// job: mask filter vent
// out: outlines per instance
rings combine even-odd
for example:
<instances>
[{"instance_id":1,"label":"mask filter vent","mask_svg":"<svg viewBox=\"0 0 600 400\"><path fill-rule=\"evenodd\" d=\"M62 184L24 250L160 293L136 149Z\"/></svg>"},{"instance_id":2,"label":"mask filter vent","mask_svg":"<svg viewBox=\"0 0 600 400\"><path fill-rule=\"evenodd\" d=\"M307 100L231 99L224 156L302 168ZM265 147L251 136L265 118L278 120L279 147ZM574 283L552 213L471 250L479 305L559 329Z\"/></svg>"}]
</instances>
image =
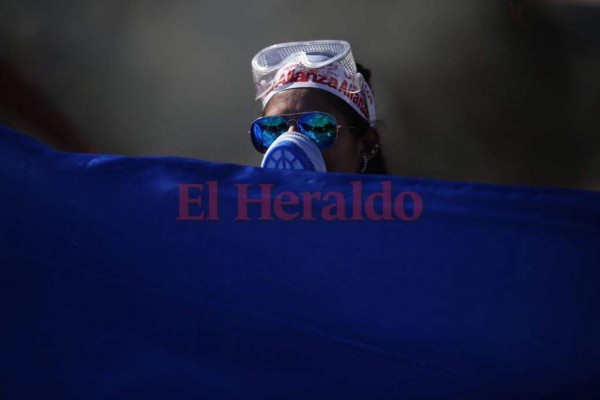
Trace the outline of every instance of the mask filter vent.
<instances>
[{"instance_id":1,"label":"mask filter vent","mask_svg":"<svg viewBox=\"0 0 600 400\"><path fill-rule=\"evenodd\" d=\"M325 162L317 145L309 138L297 132L288 131L277 138L269 147L263 158L261 165L262 168L289 170L303 170L321 172L326 172Z\"/></svg>"}]
</instances>

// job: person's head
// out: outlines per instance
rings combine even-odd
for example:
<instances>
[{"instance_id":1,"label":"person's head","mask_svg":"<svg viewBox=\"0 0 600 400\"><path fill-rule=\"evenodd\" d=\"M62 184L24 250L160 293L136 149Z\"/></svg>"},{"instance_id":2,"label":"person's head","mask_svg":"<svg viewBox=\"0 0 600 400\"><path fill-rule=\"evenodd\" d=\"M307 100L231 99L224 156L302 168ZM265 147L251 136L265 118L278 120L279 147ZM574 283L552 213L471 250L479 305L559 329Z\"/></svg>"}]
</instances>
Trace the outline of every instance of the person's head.
<instances>
[{"instance_id":1,"label":"person's head","mask_svg":"<svg viewBox=\"0 0 600 400\"><path fill-rule=\"evenodd\" d=\"M370 71L354 61L348 43L339 41L289 43L273 46L259 52L253 60L253 69L258 99L262 100L263 116L279 116L283 117L272 140L287 130L305 133L312 124L316 128L307 134L320 148L328 172L343 172L386 173L381 152L378 133L375 127L375 103L370 87ZM270 143L259 143L254 135L253 142L259 151L264 151ZM324 115L306 114L313 112L324 113Z\"/></svg>"}]
</instances>

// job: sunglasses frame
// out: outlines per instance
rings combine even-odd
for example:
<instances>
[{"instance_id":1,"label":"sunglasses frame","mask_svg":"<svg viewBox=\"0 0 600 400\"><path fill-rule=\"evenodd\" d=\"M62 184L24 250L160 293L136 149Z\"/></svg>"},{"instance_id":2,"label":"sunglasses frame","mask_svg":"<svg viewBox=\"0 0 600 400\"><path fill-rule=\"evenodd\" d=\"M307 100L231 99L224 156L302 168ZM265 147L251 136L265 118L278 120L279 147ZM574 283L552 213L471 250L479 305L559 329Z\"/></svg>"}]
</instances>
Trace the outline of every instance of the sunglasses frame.
<instances>
[{"instance_id":1,"label":"sunglasses frame","mask_svg":"<svg viewBox=\"0 0 600 400\"><path fill-rule=\"evenodd\" d=\"M274 117L282 117L286 120L287 124L287 130L279 134L278 137L285 133L289 129L291 121L295 122L296 126L298 126L298 119L307 114L322 114L326 115L330 117L335 121L336 129L334 140L329 146L323 149L319 148L321 151L326 150L332 147L335 143L339 134L339 128L354 129L362 129L364 128L341 125L337 124L337 118L331 114L326 112L318 111L306 111L308 112L293 113L264 116L257 118L252 122L250 130L247 132L250 136L252 140L253 136L252 132L252 128L256 122L265 118ZM298 115L301 117L294 119L289 119L284 117ZM265 153L269 147L264 148L264 146L261 146L265 149L261 150L257 149L260 153ZM304 135L304 133L300 132L299 133ZM253 144L254 146L254 141L252 141ZM256 148L256 144L254 147Z\"/></svg>"}]
</instances>

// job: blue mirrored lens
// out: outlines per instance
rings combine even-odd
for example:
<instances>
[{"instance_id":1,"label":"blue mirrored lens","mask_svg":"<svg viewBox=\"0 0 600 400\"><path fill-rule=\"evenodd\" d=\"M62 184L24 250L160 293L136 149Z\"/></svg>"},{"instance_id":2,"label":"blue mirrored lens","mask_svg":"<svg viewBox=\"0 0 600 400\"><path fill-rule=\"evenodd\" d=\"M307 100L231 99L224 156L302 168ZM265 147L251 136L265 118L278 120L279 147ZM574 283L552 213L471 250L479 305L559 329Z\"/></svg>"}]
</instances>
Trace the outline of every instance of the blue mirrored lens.
<instances>
[{"instance_id":1,"label":"blue mirrored lens","mask_svg":"<svg viewBox=\"0 0 600 400\"><path fill-rule=\"evenodd\" d=\"M334 143L337 132L337 122L333 116L325 113L315 112L311 112L302 115L298 120L298 127L301 133L313 140L321 150L327 149L329 147Z\"/></svg>"},{"instance_id":2,"label":"blue mirrored lens","mask_svg":"<svg viewBox=\"0 0 600 400\"><path fill-rule=\"evenodd\" d=\"M288 130L288 124L285 118L278 116L268 116L257 119L252 125L251 130L252 141L256 149L261 152L265 152L268 147L282 134Z\"/></svg>"}]
</instances>

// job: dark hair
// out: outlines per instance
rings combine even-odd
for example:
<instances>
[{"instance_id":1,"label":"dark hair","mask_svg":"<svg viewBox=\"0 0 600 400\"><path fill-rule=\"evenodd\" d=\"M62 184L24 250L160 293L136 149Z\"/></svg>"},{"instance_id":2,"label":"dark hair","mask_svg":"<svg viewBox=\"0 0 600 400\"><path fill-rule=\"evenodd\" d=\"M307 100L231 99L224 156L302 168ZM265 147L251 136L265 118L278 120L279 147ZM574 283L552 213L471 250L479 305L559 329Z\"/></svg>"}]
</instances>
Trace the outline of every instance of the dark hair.
<instances>
[{"instance_id":1,"label":"dark hair","mask_svg":"<svg viewBox=\"0 0 600 400\"><path fill-rule=\"evenodd\" d=\"M369 121L365 120L362 116L343 100L335 96L336 100L333 100L338 103L350 126L353 126L361 128L360 130L351 130L352 134L357 140L363 137L369 129L377 129L370 126ZM365 171L366 174L387 174L387 171L381 147L377 153L369 162ZM372 90L371 79L372 72L360 63L356 63L357 71L362 74L364 78L371 88Z\"/></svg>"}]
</instances>

